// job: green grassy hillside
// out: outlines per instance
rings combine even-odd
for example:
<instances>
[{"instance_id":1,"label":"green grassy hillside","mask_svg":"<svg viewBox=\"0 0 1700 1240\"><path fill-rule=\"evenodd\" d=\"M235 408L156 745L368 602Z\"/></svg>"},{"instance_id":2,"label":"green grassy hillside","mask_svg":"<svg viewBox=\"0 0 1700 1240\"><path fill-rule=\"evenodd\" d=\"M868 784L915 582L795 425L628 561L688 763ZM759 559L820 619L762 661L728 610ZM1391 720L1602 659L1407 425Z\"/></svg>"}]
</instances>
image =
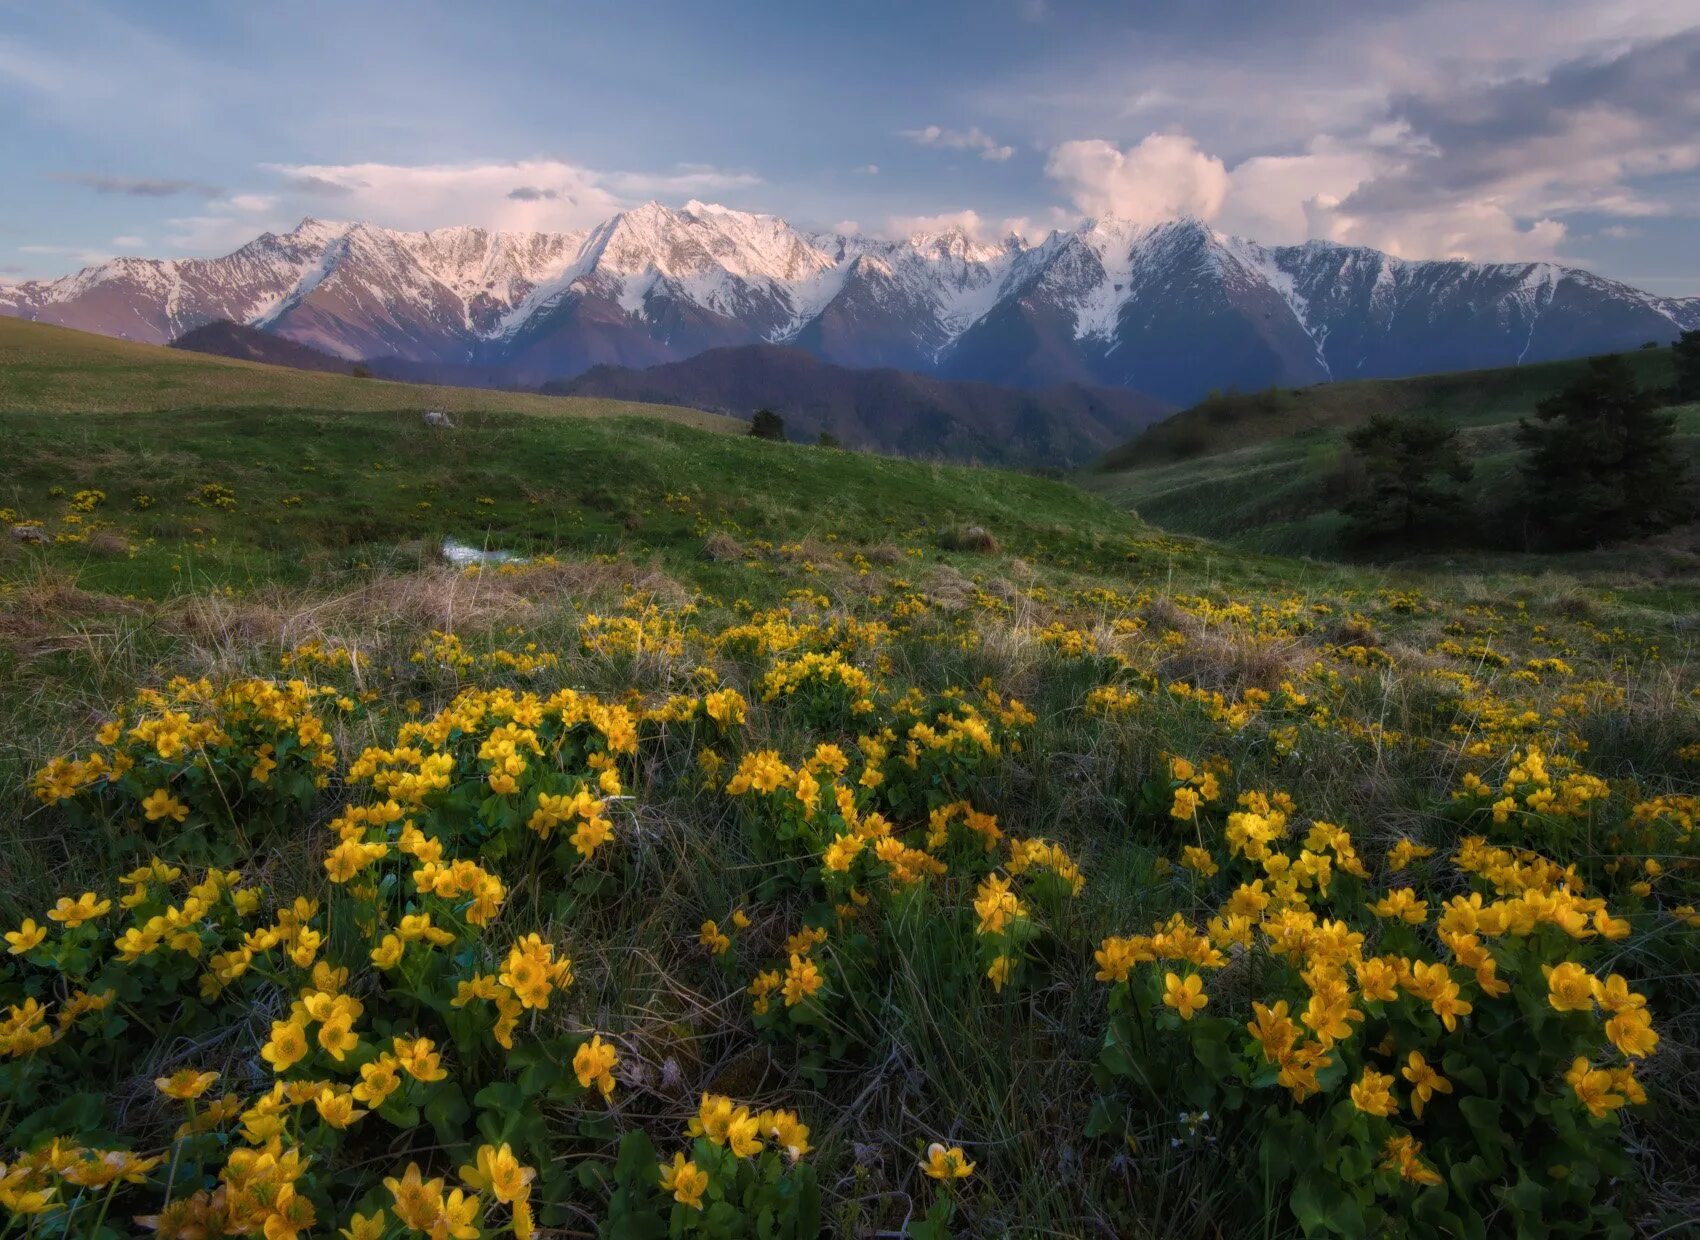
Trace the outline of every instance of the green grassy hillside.
<instances>
[{"instance_id":1,"label":"green grassy hillside","mask_svg":"<svg viewBox=\"0 0 1700 1240\"><path fill-rule=\"evenodd\" d=\"M41 531L40 542L0 537L0 1203L40 1211L12 1231L113 1239L138 1232L352 1235L513 1234L617 1236L1111 1235L1150 1240L1347 1235L1525 1235L1682 1234L1700 1199L1689 1151L1700 1111L1700 862L1695 857L1700 731L1690 593L1593 581L1323 567L1159 533L1103 498L1057 481L753 440L656 418L528 416L519 406L463 407L453 432L421 427L412 397L385 411L347 404L392 386L334 379L309 405L219 403L174 353L108 351L104 378L28 351L38 382L28 410L0 411L0 517ZM1213 479L1220 496L1273 491L1305 463L1315 432L1249 485L1230 468ZM436 553L445 537L528 555L528 563L460 571ZM297 377L235 368L250 393Z\"/></svg>"},{"instance_id":2,"label":"green grassy hillside","mask_svg":"<svg viewBox=\"0 0 1700 1240\"><path fill-rule=\"evenodd\" d=\"M1336 384L1221 397L1201 403L1148 430L1077 477L1083 487L1163 528L1219 540L1238 547L1279 554L1328 556L1337 553L1341 519L1335 510L1345 486L1345 431L1376 413L1429 414L1460 424L1465 448L1475 467L1472 495L1490 503L1515 482L1514 425L1546 397L1569 383L1586 363L1578 361L1391 380ZM1625 355L1645 386L1666 386L1672 377L1669 349L1636 351ZM1700 405L1676 409L1684 449L1700 462Z\"/></svg>"},{"instance_id":3,"label":"green grassy hillside","mask_svg":"<svg viewBox=\"0 0 1700 1240\"><path fill-rule=\"evenodd\" d=\"M476 389L410 384L302 371L124 341L56 326L0 316L0 412L109 413L284 409L358 412L443 410L451 413L508 412L574 417L649 416L707 429L743 430L738 421L692 409L591 398L563 398Z\"/></svg>"},{"instance_id":4,"label":"green grassy hillside","mask_svg":"<svg viewBox=\"0 0 1700 1240\"><path fill-rule=\"evenodd\" d=\"M1156 424L1103 458L1098 467L1111 472L1224 453L1318 429L1347 429L1378 413L1439 415L1466 426L1509 422L1531 413L1541 400L1570 383L1587 364L1580 360L1427 375L1403 379L1334 382L1300 389L1277 389L1215 396ZM1666 387L1672 380L1671 350L1662 348L1631 352L1625 355L1643 386Z\"/></svg>"}]
</instances>

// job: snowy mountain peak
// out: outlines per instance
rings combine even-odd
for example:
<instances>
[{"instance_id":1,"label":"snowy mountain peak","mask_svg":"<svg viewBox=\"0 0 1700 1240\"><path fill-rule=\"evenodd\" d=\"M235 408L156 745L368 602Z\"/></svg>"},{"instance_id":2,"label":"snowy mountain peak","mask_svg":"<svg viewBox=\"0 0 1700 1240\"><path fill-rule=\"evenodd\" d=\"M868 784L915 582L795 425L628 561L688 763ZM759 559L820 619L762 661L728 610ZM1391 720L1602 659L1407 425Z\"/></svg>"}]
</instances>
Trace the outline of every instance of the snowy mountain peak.
<instances>
[{"instance_id":1,"label":"snowy mountain peak","mask_svg":"<svg viewBox=\"0 0 1700 1240\"><path fill-rule=\"evenodd\" d=\"M891 240L797 228L782 218L694 200L677 209L652 200L580 232L502 232L469 225L409 233L366 223L304 219L288 234L264 234L222 259L114 259L64 278L0 285L0 312L159 343L220 318L250 324L343 357L479 365L523 384L562 378L602 361L642 366L722 345L792 342L840 364L890 366L1021 385L1069 381L1123 384L1178 402L1231 383L1249 386L1514 363L1636 345L1700 325L1700 299L1666 299L1554 263L1421 262L1322 241L1274 247L1217 232L1195 217L1156 221L1098 216L1031 246L1016 235L984 242L959 224Z\"/></svg>"}]
</instances>

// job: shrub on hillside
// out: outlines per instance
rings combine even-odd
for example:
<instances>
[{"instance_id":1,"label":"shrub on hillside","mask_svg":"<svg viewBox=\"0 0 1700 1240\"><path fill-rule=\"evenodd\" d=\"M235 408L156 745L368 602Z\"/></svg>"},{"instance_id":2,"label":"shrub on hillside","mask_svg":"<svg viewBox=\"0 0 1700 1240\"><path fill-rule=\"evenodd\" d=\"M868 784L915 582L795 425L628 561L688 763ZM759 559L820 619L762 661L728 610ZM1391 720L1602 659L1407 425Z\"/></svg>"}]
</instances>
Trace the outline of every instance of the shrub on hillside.
<instances>
[{"instance_id":1,"label":"shrub on hillside","mask_svg":"<svg viewBox=\"0 0 1700 1240\"><path fill-rule=\"evenodd\" d=\"M769 409L757 409L752 417L749 434L753 437L783 442L786 437L783 417Z\"/></svg>"},{"instance_id":2,"label":"shrub on hillside","mask_svg":"<svg viewBox=\"0 0 1700 1240\"><path fill-rule=\"evenodd\" d=\"M1685 491L1684 466L1674 444L1675 418L1658 410L1655 393L1642 389L1621 356L1591 358L1586 371L1567 388L1539 404L1535 421L1520 420L1516 437L1527 453L1521 465L1530 517L1546 541L1559 547L1584 547L1666 529L1682 520L1693 505Z\"/></svg>"},{"instance_id":3,"label":"shrub on hillside","mask_svg":"<svg viewBox=\"0 0 1700 1240\"><path fill-rule=\"evenodd\" d=\"M1453 537L1468 515L1469 506L1463 490L1473 471L1460 446L1456 426L1433 417L1378 414L1347 434L1347 443L1362 476L1340 510L1347 517L1346 540L1361 545L1396 543L1408 546L1440 544Z\"/></svg>"},{"instance_id":4,"label":"shrub on hillside","mask_svg":"<svg viewBox=\"0 0 1700 1240\"><path fill-rule=\"evenodd\" d=\"M1672 349L1676 372L1672 392L1675 403L1700 402L1700 330L1690 330L1682 333Z\"/></svg>"}]
</instances>

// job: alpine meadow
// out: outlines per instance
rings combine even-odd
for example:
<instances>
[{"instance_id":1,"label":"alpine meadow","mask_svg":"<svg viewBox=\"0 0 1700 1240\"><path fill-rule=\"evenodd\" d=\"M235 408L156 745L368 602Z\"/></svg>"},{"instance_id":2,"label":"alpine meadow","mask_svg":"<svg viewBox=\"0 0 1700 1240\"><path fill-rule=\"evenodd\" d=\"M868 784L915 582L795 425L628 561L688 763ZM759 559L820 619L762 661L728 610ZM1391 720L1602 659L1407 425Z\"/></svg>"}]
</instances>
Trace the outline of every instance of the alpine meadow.
<instances>
[{"instance_id":1,"label":"alpine meadow","mask_svg":"<svg viewBox=\"0 0 1700 1240\"><path fill-rule=\"evenodd\" d=\"M1692 203L1700 106L1700 5L1513 0L1347 12L1327 5L872 4L849 20L785 8L417 4L404 29L383 5L26 7L0 0L0 158L0 873L0 1240L987 1237L1672 1240L1700 1234L1700 255Z\"/></svg>"}]
</instances>

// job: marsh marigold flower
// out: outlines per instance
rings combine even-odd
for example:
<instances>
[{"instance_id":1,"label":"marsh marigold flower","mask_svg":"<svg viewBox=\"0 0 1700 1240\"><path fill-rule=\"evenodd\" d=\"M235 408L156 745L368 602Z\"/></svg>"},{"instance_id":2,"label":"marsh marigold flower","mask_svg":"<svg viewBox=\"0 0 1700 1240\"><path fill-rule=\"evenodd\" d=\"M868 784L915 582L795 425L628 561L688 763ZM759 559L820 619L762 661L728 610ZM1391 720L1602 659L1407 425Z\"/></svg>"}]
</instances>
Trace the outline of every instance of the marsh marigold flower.
<instances>
[{"instance_id":1,"label":"marsh marigold flower","mask_svg":"<svg viewBox=\"0 0 1700 1240\"><path fill-rule=\"evenodd\" d=\"M1410 1051L1406 1067L1401 1069L1401 1075L1412 1085L1412 1108L1416 1117L1421 1118L1427 1101L1436 1093L1451 1094L1453 1090L1451 1082L1432 1067L1419 1051Z\"/></svg>"},{"instance_id":2,"label":"marsh marigold flower","mask_svg":"<svg viewBox=\"0 0 1700 1240\"><path fill-rule=\"evenodd\" d=\"M681 1152L676 1152L671 1165L663 1165L659 1171L660 1184L663 1190L671 1193L676 1201L685 1206L699 1211L703 1209L703 1195L708 1186L709 1177Z\"/></svg>"},{"instance_id":3,"label":"marsh marigold flower","mask_svg":"<svg viewBox=\"0 0 1700 1240\"><path fill-rule=\"evenodd\" d=\"M1165 1005L1175 1009L1183 1020L1191 1020L1194 1014L1208 1004L1209 998L1203 991L1202 979L1196 974L1188 975L1184 980L1172 972L1165 975L1163 1001Z\"/></svg>"},{"instance_id":4,"label":"marsh marigold flower","mask_svg":"<svg viewBox=\"0 0 1700 1240\"><path fill-rule=\"evenodd\" d=\"M783 992L786 1006L791 1007L803 1002L818 992L824 986L824 980L813 960L793 952L790 957L790 965L785 974L783 984Z\"/></svg>"},{"instance_id":5,"label":"marsh marigold flower","mask_svg":"<svg viewBox=\"0 0 1700 1240\"><path fill-rule=\"evenodd\" d=\"M575 1074L582 1088L597 1087L605 1098L611 1095L616 1085L613 1070L618 1062L618 1055L614 1046L605 1042L599 1034L594 1034L589 1042L582 1044L575 1053L573 1064Z\"/></svg>"},{"instance_id":6,"label":"marsh marigold flower","mask_svg":"<svg viewBox=\"0 0 1700 1240\"><path fill-rule=\"evenodd\" d=\"M967 1160L965 1153L960 1147L947 1147L937 1141L928 1146L926 1156L919 1165L926 1175L938 1181L947 1182L966 1178L973 1174L976 1164Z\"/></svg>"},{"instance_id":7,"label":"marsh marigold flower","mask_svg":"<svg viewBox=\"0 0 1700 1240\"><path fill-rule=\"evenodd\" d=\"M14 955L22 955L32 950L43 942L47 936L47 929L39 925L32 919L25 919L18 930L6 932L4 938L8 948L8 953Z\"/></svg>"},{"instance_id":8,"label":"marsh marigold flower","mask_svg":"<svg viewBox=\"0 0 1700 1240\"><path fill-rule=\"evenodd\" d=\"M191 1068L184 1068L168 1077L155 1078L155 1085L161 1094L179 1100L197 1099L220 1078L216 1071L199 1072Z\"/></svg>"},{"instance_id":9,"label":"marsh marigold flower","mask_svg":"<svg viewBox=\"0 0 1700 1240\"><path fill-rule=\"evenodd\" d=\"M1351 1086L1350 1097L1357 1110L1364 1113L1384 1117L1393 1114L1397 1107L1391 1092L1392 1076L1366 1068L1359 1080Z\"/></svg>"}]
</instances>

